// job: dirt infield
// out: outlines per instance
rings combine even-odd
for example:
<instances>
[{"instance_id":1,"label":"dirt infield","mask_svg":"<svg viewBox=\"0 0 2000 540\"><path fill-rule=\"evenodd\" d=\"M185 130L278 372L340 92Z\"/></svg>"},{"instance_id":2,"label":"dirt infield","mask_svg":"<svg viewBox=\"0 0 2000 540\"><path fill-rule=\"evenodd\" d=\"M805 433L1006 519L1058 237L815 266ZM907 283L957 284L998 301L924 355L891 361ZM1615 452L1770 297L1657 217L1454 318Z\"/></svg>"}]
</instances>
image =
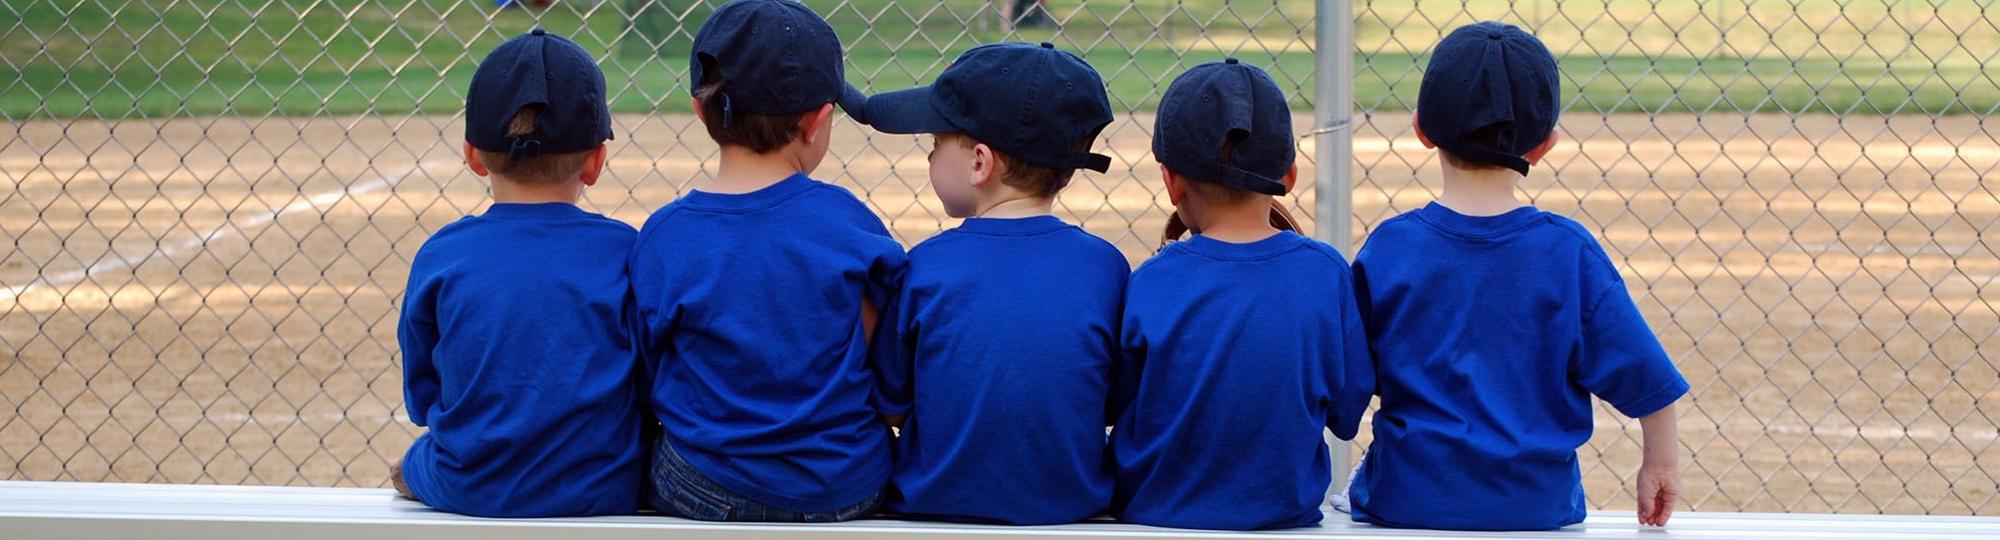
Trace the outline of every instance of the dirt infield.
<instances>
[{"instance_id":1,"label":"dirt infield","mask_svg":"<svg viewBox=\"0 0 2000 540\"><path fill-rule=\"evenodd\" d=\"M13 243L0 268L0 402L0 479L379 486L416 431L403 420L394 325L409 258L432 230L483 207L486 187L459 164L459 125L441 116L26 123L0 143L0 229ZM1569 116L1550 162L1560 173L1538 171L1523 184L1538 206L1575 217L1600 234L1648 318L1697 390L1682 406L1687 507L1703 510L2000 514L2000 306L2000 196L1980 179L2000 165L2000 145L1977 117ZM586 205L633 224L713 172L714 147L684 116L622 116L611 148L610 177L589 192ZM1168 208L1148 151L1149 116L1122 117L1107 132L1113 171L1085 175L1065 193L1058 211L1142 261ZM954 224L924 189L924 152L913 137L867 134L844 120L821 176L847 186L874 206L902 240L911 244ZM1407 115L1366 117L1355 142L1355 231L1427 202L1439 184L1432 159L1407 132ZM1630 508L1627 478L1638 467L1637 426L1600 409L1598 434L1582 453L1590 497L1602 507ZM1315 197L1304 179L1295 204L1310 210ZM1312 178L1310 141L1303 144L1302 179Z\"/></svg>"}]
</instances>

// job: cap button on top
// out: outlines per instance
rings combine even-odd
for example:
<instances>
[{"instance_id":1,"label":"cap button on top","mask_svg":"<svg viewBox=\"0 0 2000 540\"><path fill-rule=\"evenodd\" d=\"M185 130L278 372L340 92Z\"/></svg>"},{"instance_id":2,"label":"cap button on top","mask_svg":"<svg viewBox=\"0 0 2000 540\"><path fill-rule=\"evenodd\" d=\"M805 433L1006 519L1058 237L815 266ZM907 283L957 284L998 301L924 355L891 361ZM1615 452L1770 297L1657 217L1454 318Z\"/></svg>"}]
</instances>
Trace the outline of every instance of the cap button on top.
<instances>
[{"instance_id":1,"label":"cap button on top","mask_svg":"<svg viewBox=\"0 0 2000 540\"><path fill-rule=\"evenodd\" d=\"M1056 47L1052 42L1041 42L1040 45L1042 48L1053 49Z\"/></svg>"},{"instance_id":2,"label":"cap button on top","mask_svg":"<svg viewBox=\"0 0 2000 540\"><path fill-rule=\"evenodd\" d=\"M531 30L531 35L540 36L545 35L545 30L538 27Z\"/></svg>"},{"instance_id":3,"label":"cap button on top","mask_svg":"<svg viewBox=\"0 0 2000 540\"><path fill-rule=\"evenodd\" d=\"M1226 64L1234 65L1239 64L1239 60L1233 57L1229 57L1224 60Z\"/></svg>"}]
</instances>

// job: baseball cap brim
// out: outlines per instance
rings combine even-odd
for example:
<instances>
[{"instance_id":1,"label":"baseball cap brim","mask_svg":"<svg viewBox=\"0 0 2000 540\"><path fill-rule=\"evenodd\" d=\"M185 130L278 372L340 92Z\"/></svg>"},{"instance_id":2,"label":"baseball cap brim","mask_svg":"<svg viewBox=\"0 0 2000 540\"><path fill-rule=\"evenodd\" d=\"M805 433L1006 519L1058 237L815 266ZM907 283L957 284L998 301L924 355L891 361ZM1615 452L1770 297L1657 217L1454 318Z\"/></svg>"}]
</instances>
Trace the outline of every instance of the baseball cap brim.
<instances>
[{"instance_id":1,"label":"baseball cap brim","mask_svg":"<svg viewBox=\"0 0 2000 540\"><path fill-rule=\"evenodd\" d=\"M849 84L842 82L842 91L836 102L839 107L848 114L850 118L859 123L866 125L870 124L871 117L868 112L868 106L869 98L859 90Z\"/></svg>"},{"instance_id":2,"label":"baseball cap brim","mask_svg":"<svg viewBox=\"0 0 2000 540\"><path fill-rule=\"evenodd\" d=\"M935 105L935 93L933 87L920 87L911 89L880 94L868 98L865 115L872 127L881 132L899 134L943 133L961 131L940 113Z\"/></svg>"}]
</instances>

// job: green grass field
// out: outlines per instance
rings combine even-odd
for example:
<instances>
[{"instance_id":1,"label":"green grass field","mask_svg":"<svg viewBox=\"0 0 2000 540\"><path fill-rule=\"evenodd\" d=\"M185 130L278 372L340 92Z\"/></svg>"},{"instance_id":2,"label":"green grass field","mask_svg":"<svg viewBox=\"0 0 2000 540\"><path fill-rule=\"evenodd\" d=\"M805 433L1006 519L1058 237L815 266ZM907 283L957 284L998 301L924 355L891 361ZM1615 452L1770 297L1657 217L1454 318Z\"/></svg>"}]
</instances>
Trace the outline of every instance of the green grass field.
<instances>
[{"instance_id":1,"label":"green grass field","mask_svg":"<svg viewBox=\"0 0 2000 540\"><path fill-rule=\"evenodd\" d=\"M35 118L448 113L456 109L477 59L501 41L537 24L571 36L600 55L620 112L686 112L686 45L709 9L704 0L558 0L551 9L494 11L487 0L143 0L131 1L5 0L0 50L0 114L15 122ZM1842 3L1826 0L1701 2L1693 0L1511 1L1356 2L1356 99L1361 110L1405 111L1414 100L1427 50L1443 29L1482 19L1514 21L1539 33L1563 61L1573 112L1764 112L1986 114L2000 108L2000 85L1983 70L2000 47L2000 32L1977 1ZM1083 54L1104 73L1118 110L1148 110L1172 77L1188 65L1232 55L1265 65L1305 108L1312 94L1313 3L1293 0L1050 0L1062 28L1004 32L987 0L808 0L829 19L851 49L849 79L871 91L898 89L933 77L953 56L976 44L1002 40L1051 41Z\"/></svg>"}]
</instances>

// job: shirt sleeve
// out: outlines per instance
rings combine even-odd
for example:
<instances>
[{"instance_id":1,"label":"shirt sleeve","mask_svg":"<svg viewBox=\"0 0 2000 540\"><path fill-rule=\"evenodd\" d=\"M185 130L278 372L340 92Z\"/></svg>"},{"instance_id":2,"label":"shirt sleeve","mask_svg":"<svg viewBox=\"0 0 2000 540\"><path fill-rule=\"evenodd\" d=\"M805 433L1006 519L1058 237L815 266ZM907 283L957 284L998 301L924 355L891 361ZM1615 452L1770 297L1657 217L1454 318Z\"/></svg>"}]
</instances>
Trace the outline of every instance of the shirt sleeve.
<instances>
[{"instance_id":1,"label":"shirt sleeve","mask_svg":"<svg viewBox=\"0 0 2000 540\"><path fill-rule=\"evenodd\" d=\"M648 393L655 379L656 369L648 360L650 343L649 334L642 330L643 326L637 303L635 292L628 283L621 314L621 322L626 339L632 348L634 384L641 397ZM627 276L630 276L628 264Z\"/></svg>"},{"instance_id":2,"label":"shirt sleeve","mask_svg":"<svg viewBox=\"0 0 2000 540\"><path fill-rule=\"evenodd\" d=\"M908 256L900 245L884 231L877 242L878 255L871 261L868 273L866 288L866 299L874 305L885 312L895 301L901 291L909 262Z\"/></svg>"},{"instance_id":3,"label":"shirt sleeve","mask_svg":"<svg viewBox=\"0 0 2000 540\"><path fill-rule=\"evenodd\" d=\"M1622 280L1614 279L1599 296L1594 307L1585 313L1579 350L1572 358L1572 380L1594 395L1608 402L1621 413L1634 418L1646 416L1676 401L1690 388L1644 320L1636 305L1623 288Z\"/></svg>"},{"instance_id":4,"label":"shirt sleeve","mask_svg":"<svg viewBox=\"0 0 2000 540\"><path fill-rule=\"evenodd\" d=\"M868 302L879 310L876 327L869 344L870 366L875 375L876 389L871 396L871 404L881 415L898 416L907 414L912 407L914 397L911 383L918 327L914 320L914 309L904 287L909 265L909 256L872 214L864 222L873 226L869 231L878 251L869 266L865 295Z\"/></svg>"},{"instance_id":5,"label":"shirt sleeve","mask_svg":"<svg viewBox=\"0 0 2000 540\"><path fill-rule=\"evenodd\" d=\"M1108 334L1104 335L1104 345L1109 357L1106 379L1108 384L1104 410L1104 425L1111 426L1115 424L1124 405L1117 396L1121 383L1118 379L1124 355L1123 346L1124 334L1123 307L1126 300L1126 287L1129 281L1130 271L1129 265L1121 268L1115 287L1117 291L1116 301L1111 307L1116 310L1109 319L1110 326ZM1117 260L1121 264L1125 264L1121 254Z\"/></svg>"},{"instance_id":6,"label":"shirt sleeve","mask_svg":"<svg viewBox=\"0 0 2000 540\"><path fill-rule=\"evenodd\" d=\"M670 360L671 346L670 335L677 312L666 296L661 269L662 262L648 250L646 237L642 235L632 253L627 267L631 293L629 313L626 319L627 330L639 365L637 371L642 377L639 383L640 392L649 404L657 375L665 370L664 363Z\"/></svg>"},{"instance_id":7,"label":"shirt sleeve","mask_svg":"<svg viewBox=\"0 0 2000 540\"><path fill-rule=\"evenodd\" d=\"M1115 424L1136 396L1139 389L1147 351L1146 343L1129 301L1130 293L1128 284L1126 306L1119 319L1119 345L1113 349L1114 354L1111 373L1111 395L1107 398L1106 425Z\"/></svg>"},{"instance_id":8,"label":"shirt sleeve","mask_svg":"<svg viewBox=\"0 0 2000 540\"><path fill-rule=\"evenodd\" d=\"M433 359L434 352L440 340L435 314L435 289L426 281L425 276L413 271L408 285L398 325L398 342L403 355L404 394L407 414L415 425L428 427L428 414L440 399L441 385Z\"/></svg>"},{"instance_id":9,"label":"shirt sleeve","mask_svg":"<svg viewBox=\"0 0 2000 540\"><path fill-rule=\"evenodd\" d=\"M1340 343L1336 357L1326 371L1331 377L1328 387L1331 391L1333 409L1327 416L1327 426L1337 438L1350 441L1357 435L1360 422L1375 391L1376 377L1374 362L1356 295L1360 287L1353 281L1352 272L1344 272L1336 282L1347 286L1340 298L1339 318L1341 331Z\"/></svg>"},{"instance_id":10,"label":"shirt sleeve","mask_svg":"<svg viewBox=\"0 0 2000 540\"><path fill-rule=\"evenodd\" d=\"M1361 322L1366 336L1371 340L1377 336L1380 330L1379 326L1374 319L1374 302L1369 284L1366 260L1369 254L1366 245L1351 264L1350 270L1353 286L1351 293L1355 300L1358 312L1362 318ZM1369 341L1371 360L1374 354L1373 341Z\"/></svg>"},{"instance_id":11,"label":"shirt sleeve","mask_svg":"<svg viewBox=\"0 0 2000 540\"><path fill-rule=\"evenodd\" d=\"M898 299L883 311L870 346L870 359L875 381L875 390L870 403L880 415L899 416L908 414L913 406L914 396L912 383L914 367L915 345L920 328L912 316L914 309L908 295L898 295Z\"/></svg>"}]
</instances>

